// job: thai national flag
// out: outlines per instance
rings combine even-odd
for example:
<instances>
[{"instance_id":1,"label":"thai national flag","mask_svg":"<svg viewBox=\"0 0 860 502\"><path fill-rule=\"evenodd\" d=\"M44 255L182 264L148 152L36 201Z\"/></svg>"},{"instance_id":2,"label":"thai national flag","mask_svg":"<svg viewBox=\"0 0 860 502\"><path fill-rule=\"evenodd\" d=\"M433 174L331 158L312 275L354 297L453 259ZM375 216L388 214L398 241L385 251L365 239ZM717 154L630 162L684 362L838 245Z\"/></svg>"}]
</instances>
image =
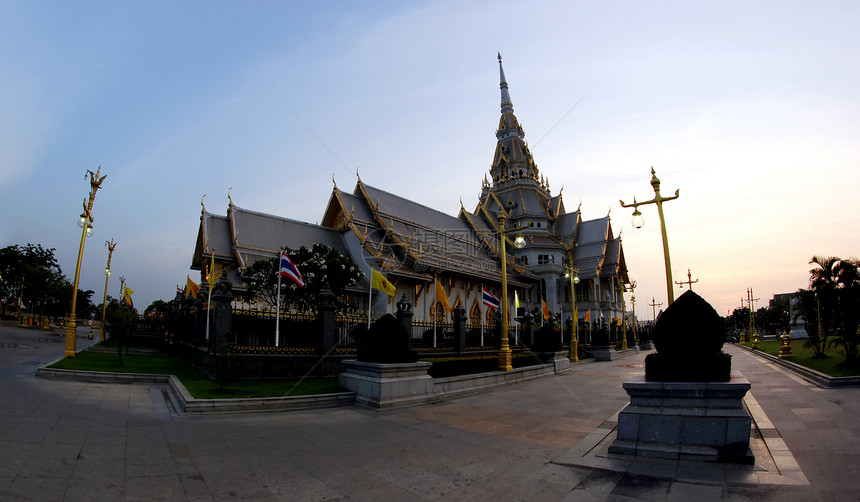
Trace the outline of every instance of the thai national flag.
<instances>
[{"instance_id":1,"label":"thai national flag","mask_svg":"<svg viewBox=\"0 0 860 502\"><path fill-rule=\"evenodd\" d=\"M482 288L482 294L483 304L488 307L498 309L500 308L500 300L484 288Z\"/></svg>"},{"instance_id":2,"label":"thai national flag","mask_svg":"<svg viewBox=\"0 0 860 502\"><path fill-rule=\"evenodd\" d=\"M280 276L284 277L288 277L297 283L300 287L304 287L305 283L299 271L295 265L286 254L285 252L282 252L280 262Z\"/></svg>"}]
</instances>

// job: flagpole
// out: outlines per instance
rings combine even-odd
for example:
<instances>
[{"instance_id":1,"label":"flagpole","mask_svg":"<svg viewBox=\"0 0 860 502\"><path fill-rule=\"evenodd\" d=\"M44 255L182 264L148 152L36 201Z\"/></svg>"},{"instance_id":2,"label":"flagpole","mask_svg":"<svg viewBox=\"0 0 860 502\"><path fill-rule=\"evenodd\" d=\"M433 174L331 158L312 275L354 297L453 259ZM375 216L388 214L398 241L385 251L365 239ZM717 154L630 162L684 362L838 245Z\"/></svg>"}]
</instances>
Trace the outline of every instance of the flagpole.
<instances>
[{"instance_id":1,"label":"flagpole","mask_svg":"<svg viewBox=\"0 0 860 502\"><path fill-rule=\"evenodd\" d=\"M434 287L433 285L434 293L434 298L433 309L431 309L431 313L433 317L433 347L436 348L436 322L437 316L435 310L439 309L438 308L438 286L436 277L436 273L434 270Z\"/></svg>"},{"instance_id":2,"label":"flagpole","mask_svg":"<svg viewBox=\"0 0 860 502\"><path fill-rule=\"evenodd\" d=\"M210 265L209 275L208 279L209 285L209 289L207 297L207 319L206 330L207 342L211 341L210 340L210 336L211 298L213 288L212 287L212 277L214 277L214 267ZM209 261L214 265L214 246L212 252L212 259Z\"/></svg>"},{"instance_id":3,"label":"flagpole","mask_svg":"<svg viewBox=\"0 0 860 502\"><path fill-rule=\"evenodd\" d=\"M559 316L560 326L559 324L560 338L560 344L563 345L564 333L563 310L563 297L560 302L559 308L560 308Z\"/></svg>"},{"instance_id":4,"label":"flagpole","mask_svg":"<svg viewBox=\"0 0 860 502\"><path fill-rule=\"evenodd\" d=\"M482 282L481 287L481 302L480 306L481 316L481 323L480 342L480 346L483 347L484 343L484 317L485 317L483 297L484 297L484 286Z\"/></svg>"},{"instance_id":5,"label":"flagpole","mask_svg":"<svg viewBox=\"0 0 860 502\"><path fill-rule=\"evenodd\" d=\"M276 326L275 333L275 347L279 347L279 329L280 307L281 276L281 263L283 252L283 246L281 246L278 256L277 261L277 290L276 311L275 322Z\"/></svg>"},{"instance_id":6,"label":"flagpole","mask_svg":"<svg viewBox=\"0 0 860 502\"><path fill-rule=\"evenodd\" d=\"M369 330L371 323L371 309L372 305L373 273L373 266L371 266L371 271L369 284L368 299L368 319L367 326Z\"/></svg>"}]
</instances>

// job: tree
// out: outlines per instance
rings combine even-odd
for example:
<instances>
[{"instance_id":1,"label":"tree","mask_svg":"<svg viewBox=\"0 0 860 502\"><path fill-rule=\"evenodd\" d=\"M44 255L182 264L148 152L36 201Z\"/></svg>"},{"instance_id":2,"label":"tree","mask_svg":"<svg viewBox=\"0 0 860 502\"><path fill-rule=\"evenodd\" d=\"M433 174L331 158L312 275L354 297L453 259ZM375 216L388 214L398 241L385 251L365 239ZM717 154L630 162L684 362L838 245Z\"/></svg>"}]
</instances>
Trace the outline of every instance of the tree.
<instances>
[{"instance_id":1,"label":"tree","mask_svg":"<svg viewBox=\"0 0 860 502\"><path fill-rule=\"evenodd\" d=\"M119 357L119 362L122 366L122 343L124 336L129 335L133 327L136 316L133 310L125 303L111 298L106 309L106 317L107 329L111 340L117 344Z\"/></svg>"},{"instance_id":2,"label":"tree","mask_svg":"<svg viewBox=\"0 0 860 502\"><path fill-rule=\"evenodd\" d=\"M172 307L171 303L163 300L155 300L144 310L145 314L157 317L163 317L167 316L170 312Z\"/></svg>"},{"instance_id":3,"label":"tree","mask_svg":"<svg viewBox=\"0 0 860 502\"><path fill-rule=\"evenodd\" d=\"M734 309L731 315L727 318L726 323L727 329L729 329L732 335L739 337L740 333L747 329L749 326L750 309L746 307Z\"/></svg>"},{"instance_id":4,"label":"tree","mask_svg":"<svg viewBox=\"0 0 860 502\"><path fill-rule=\"evenodd\" d=\"M839 260L835 268L836 286L836 316L834 320L835 330L831 345L843 347L846 358L846 363L850 365L860 365L860 336L858 336L858 326L860 326L860 260L853 258Z\"/></svg>"},{"instance_id":5,"label":"tree","mask_svg":"<svg viewBox=\"0 0 860 502\"><path fill-rule=\"evenodd\" d=\"M362 276L358 267L347 257L335 249L323 244L315 243L310 250L304 246L297 249L285 248L285 251L298 268L305 282L305 287L300 287L289 278L282 278L280 299L282 307L291 304L302 307L316 306L316 298L325 286L340 299L349 287L355 284ZM247 300L260 300L270 305L276 305L279 262L277 256L270 259L259 260L242 270L242 277L248 289L244 295Z\"/></svg>"},{"instance_id":6,"label":"tree","mask_svg":"<svg viewBox=\"0 0 860 502\"><path fill-rule=\"evenodd\" d=\"M809 263L815 266L810 271L810 290L813 294L812 298L803 298L804 304L804 310L809 308L811 316L806 320L815 319L815 329L811 331L808 327L809 337L804 346L812 346L816 357L826 357L825 352L827 338L832 332L836 301L836 268L839 261L838 257L814 255Z\"/></svg>"},{"instance_id":7,"label":"tree","mask_svg":"<svg viewBox=\"0 0 860 502\"><path fill-rule=\"evenodd\" d=\"M800 290L801 309L807 321L807 330L810 336L805 345L813 347L817 357L825 357L825 347L843 346L847 364L856 365L860 364L860 338L857 333L860 322L860 260L855 258L843 259L836 257L813 256L810 261L815 267L810 270L810 286L808 291Z\"/></svg>"},{"instance_id":8,"label":"tree","mask_svg":"<svg viewBox=\"0 0 860 502\"><path fill-rule=\"evenodd\" d=\"M104 303L99 303L101 304L97 304L94 308L96 313L96 317L101 320L102 313L103 311L107 312L104 310ZM107 300L107 304L110 305L110 303L117 300L108 294L106 298Z\"/></svg>"},{"instance_id":9,"label":"tree","mask_svg":"<svg viewBox=\"0 0 860 502\"><path fill-rule=\"evenodd\" d=\"M70 309L72 293L72 284L63 274L54 254L55 248L43 248L41 244L34 245L29 243L25 246L13 245L0 249L0 295L4 298L20 298L24 306L32 303L35 313L57 317L65 315Z\"/></svg>"}]
</instances>

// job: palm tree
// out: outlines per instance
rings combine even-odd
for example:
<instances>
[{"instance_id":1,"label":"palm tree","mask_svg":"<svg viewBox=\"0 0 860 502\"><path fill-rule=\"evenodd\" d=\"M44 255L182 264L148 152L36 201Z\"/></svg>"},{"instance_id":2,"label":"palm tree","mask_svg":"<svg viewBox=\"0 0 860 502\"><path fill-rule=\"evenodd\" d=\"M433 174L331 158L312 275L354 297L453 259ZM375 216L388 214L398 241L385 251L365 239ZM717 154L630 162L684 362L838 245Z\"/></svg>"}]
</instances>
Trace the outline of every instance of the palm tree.
<instances>
[{"instance_id":1,"label":"palm tree","mask_svg":"<svg viewBox=\"0 0 860 502\"><path fill-rule=\"evenodd\" d=\"M837 336L831 343L835 345L844 345L846 361L849 365L857 364L860 360L860 335L858 335L858 325L860 325L860 261L856 258L850 258L845 260L839 260L835 267L836 297L836 319L838 330Z\"/></svg>"},{"instance_id":2,"label":"palm tree","mask_svg":"<svg viewBox=\"0 0 860 502\"><path fill-rule=\"evenodd\" d=\"M810 332L806 345L812 347L817 357L823 357L827 338L832 328L836 304L835 300L837 285L837 267L840 261L839 257L814 255L808 264L816 265L810 272L810 290L814 293L816 300L816 318L817 329Z\"/></svg>"}]
</instances>

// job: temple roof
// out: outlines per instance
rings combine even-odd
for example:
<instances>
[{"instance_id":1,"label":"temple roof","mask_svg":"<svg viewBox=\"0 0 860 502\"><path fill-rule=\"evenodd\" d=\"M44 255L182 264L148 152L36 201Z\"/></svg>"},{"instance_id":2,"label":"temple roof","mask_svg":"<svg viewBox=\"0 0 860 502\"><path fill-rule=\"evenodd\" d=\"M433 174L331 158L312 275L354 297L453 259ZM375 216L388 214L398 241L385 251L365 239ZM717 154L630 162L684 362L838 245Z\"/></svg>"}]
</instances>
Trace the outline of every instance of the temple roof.
<instances>
[{"instance_id":1,"label":"temple roof","mask_svg":"<svg viewBox=\"0 0 860 502\"><path fill-rule=\"evenodd\" d=\"M500 269L495 252L496 246L487 245L489 240L474 232L469 222L364 183L359 179L352 194L346 194L335 187L322 221L323 225L330 225L343 232L351 231L371 258L389 274L427 281L433 274L458 273L493 282L500 282ZM523 287L528 285L516 279L519 274L530 279L536 279L521 266L517 269L511 257L509 263L512 285ZM488 234L494 230L487 226L484 233Z\"/></svg>"},{"instance_id":2,"label":"temple roof","mask_svg":"<svg viewBox=\"0 0 860 502\"><path fill-rule=\"evenodd\" d=\"M241 266L248 266L258 259L275 257L281 247L296 248L303 246L309 247L315 243L321 243L333 248L344 254L348 254L340 233L334 229L286 218L244 209L231 205L228 211L231 226L234 249Z\"/></svg>"}]
</instances>

